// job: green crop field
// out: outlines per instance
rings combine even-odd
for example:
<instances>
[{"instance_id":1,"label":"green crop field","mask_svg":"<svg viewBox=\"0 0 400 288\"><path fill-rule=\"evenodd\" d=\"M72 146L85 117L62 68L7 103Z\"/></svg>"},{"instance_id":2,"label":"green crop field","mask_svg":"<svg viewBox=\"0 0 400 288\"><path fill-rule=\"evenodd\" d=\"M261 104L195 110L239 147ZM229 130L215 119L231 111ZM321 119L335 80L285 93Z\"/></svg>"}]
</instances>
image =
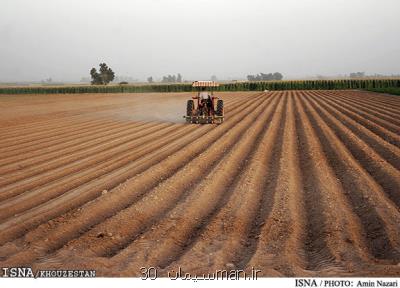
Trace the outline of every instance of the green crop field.
<instances>
[{"instance_id":1,"label":"green crop field","mask_svg":"<svg viewBox=\"0 0 400 288\"><path fill-rule=\"evenodd\" d=\"M367 89L367 90L375 92L384 93L395 95L400 95L400 87L390 87L388 88L373 88Z\"/></svg>"},{"instance_id":2,"label":"green crop field","mask_svg":"<svg viewBox=\"0 0 400 288\"><path fill-rule=\"evenodd\" d=\"M347 79L343 80L298 80L276 81L239 82L229 83L223 83L215 90L220 91L252 91L275 90L329 90L352 89L393 89L395 88L400 89L400 79ZM0 87L0 94L57 94L80 93L123 93L158 92L188 92L194 90L189 82L184 84L170 84L136 85L112 85L106 86L102 85L82 86L50 86L28 87Z\"/></svg>"}]
</instances>

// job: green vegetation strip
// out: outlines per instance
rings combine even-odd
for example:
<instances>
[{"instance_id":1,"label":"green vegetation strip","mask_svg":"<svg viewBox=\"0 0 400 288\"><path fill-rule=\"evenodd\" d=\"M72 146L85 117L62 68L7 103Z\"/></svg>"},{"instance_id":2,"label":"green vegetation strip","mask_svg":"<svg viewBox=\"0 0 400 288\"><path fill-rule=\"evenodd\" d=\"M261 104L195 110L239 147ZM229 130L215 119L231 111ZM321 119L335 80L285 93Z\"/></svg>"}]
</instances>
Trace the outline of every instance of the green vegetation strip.
<instances>
[{"instance_id":1,"label":"green vegetation strip","mask_svg":"<svg viewBox=\"0 0 400 288\"><path fill-rule=\"evenodd\" d=\"M267 81L245 82L223 83L215 90L220 91L253 91L276 90L324 90L347 89L363 89L400 88L400 79L376 79L352 80L315 80L293 81ZM81 93L129 93L152 92L187 92L195 90L191 87L191 83L183 84L170 84L136 85L113 85L107 86L103 85L81 86L65 86L43 87L0 87L0 94L58 94Z\"/></svg>"},{"instance_id":2,"label":"green vegetation strip","mask_svg":"<svg viewBox=\"0 0 400 288\"><path fill-rule=\"evenodd\" d=\"M374 88L366 89L373 92L375 92L384 93L396 95L400 95L400 88L398 87L391 87L387 88Z\"/></svg>"}]
</instances>

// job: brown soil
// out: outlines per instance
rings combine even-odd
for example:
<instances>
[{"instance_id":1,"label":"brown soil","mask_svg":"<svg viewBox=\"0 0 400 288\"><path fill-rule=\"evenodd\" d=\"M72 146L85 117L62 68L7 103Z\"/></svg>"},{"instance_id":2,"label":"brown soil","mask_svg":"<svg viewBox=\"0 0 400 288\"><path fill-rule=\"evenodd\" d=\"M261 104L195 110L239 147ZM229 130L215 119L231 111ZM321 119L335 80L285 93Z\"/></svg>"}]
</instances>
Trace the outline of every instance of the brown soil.
<instances>
[{"instance_id":1,"label":"brown soil","mask_svg":"<svg viewBox=\"0 0 400 288\"><path fill-rule=\"evenodd\" d=\"M35 269L95 269L100 276L140 276L140 266L157 267L162 277L181 266L182 271L194 274L213 272L217 269L260 269L263 276L400 276L400 97L360 91L283 91L263 93L248 92L218 93L225 102L226 121L220 125L184 124L182 116L189 93L161 94L1 95L0 98L0 245L0 267L31 265Z\"/></svg>"}]
</instances>

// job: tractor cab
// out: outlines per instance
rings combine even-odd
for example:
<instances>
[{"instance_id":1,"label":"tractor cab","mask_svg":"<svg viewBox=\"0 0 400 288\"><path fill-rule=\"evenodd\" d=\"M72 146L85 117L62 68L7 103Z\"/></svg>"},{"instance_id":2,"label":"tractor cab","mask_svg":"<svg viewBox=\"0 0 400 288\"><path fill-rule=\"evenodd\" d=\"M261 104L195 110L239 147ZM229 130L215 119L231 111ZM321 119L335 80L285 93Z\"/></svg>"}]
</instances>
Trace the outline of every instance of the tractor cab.
<instances>
[{"instance_id":1,"label":"tractor cab","mask_svg":"<svg viewBox=\"0 0 400 288\"><path fill-rule=\"evenodd\" d=\"M224 118L224 108L223 101L216 96L214 96L213 90L220 85L214 81L196 81L192 83L192 87L198 88L197 89L196 95L191 99L187 101L187 106L185 118L187 123L206 124L210 124L215 123L219 124L223 122Z\"/></svg>"}]
</instances>

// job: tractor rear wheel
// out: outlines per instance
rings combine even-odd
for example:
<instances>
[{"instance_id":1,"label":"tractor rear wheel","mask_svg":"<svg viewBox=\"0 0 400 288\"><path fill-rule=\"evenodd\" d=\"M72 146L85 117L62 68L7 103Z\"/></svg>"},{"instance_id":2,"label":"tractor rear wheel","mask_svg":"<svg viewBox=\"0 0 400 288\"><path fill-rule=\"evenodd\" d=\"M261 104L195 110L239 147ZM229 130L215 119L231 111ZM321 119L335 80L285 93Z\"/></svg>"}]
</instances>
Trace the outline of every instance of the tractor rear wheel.
<instances>
[{"instance_id":1,"label":"tractor rear wheel","mask_svg":"<svg viewBox=\"0 0 400 288\"><path fill-rule=\"evenodd\" d=\"M189 100L188 99L187 104L186 116L191 117L193 116L194 106L194 102L193 100ZM189 123L191 123L192 122L191 118L188 118L185 120Z\"/></svg>"},{"instance_id":2,"label":"tractor rear wheel","mask_svg":"<svg viewBox=\"0 0 400 288\"><path fill-rule=\"evenodd\" d=\"M216 115L219 116L223 116L224 110L223 100L218 100L217 103Z\"/></svg>"},{"instance_id":3,"label":"tractor rear wheel","mask_svg":"<svg viewBox=\"0 0 400 288\"><path fill-rule=\"evenodd\" d=\"M224 115L224 109L223 100L218 100L217 103L216 116L220 116L223 117ZM223 122L223 118L220 118L219 121L219 123L222 123Z\"/></svg>"}]
</instances>

